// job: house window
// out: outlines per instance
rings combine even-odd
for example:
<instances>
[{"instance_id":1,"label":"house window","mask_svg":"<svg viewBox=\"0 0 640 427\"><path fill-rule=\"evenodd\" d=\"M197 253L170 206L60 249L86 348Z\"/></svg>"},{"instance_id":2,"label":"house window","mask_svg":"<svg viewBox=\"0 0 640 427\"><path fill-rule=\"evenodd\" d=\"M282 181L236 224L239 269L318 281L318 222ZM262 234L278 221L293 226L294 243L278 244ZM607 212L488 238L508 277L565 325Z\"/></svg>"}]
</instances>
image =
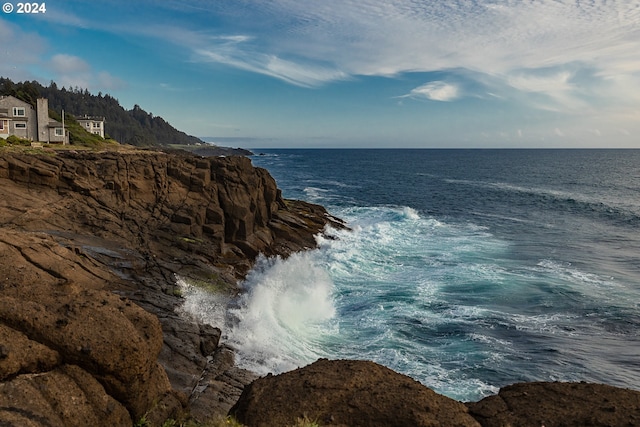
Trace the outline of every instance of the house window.
<instances>
[{"instance_id":1,"label":"house window","mask_svg":"<svg viewBox=\"0 0 640 427\"><path fill-rule=\"evenodd\" d=\"M0 120L0 131L4 131L5 129L5 125L6 121L2 120Z\"/></svg>"},{"instance_id":2,"label":"house window","mask_svg":"<svg viewBox=\"0 0 640 427\"><path fill-rule=\"evenodd\" d=\"M94 128L99 128L101 127L101 123L99 122L94 122L93 125Z\"/></svg>"},{"instance_id":3,"label":"house window","mask_svg":"<svg viewBox=\"0 0 640 427\"><path fill-rule=\"evenodd\" d=\"M26 116L26 109L23 107L14 107L13 110L13 116L18 117L22 117Z\"/></svg>"},{"instance_id":4,"label":"house window","mask_svg":"<svg viewBox=\"0 0 640 427\"><path fill-rule=\"evenodd\" d=\"M26 123L15 123L15 128L18 129L26 129Z\"/></svg>"},{"instance_id":5,"label":"house window","mask_svg":"<svg viewBox=\"0 0 640 427\"><path fill-rule=\"evenodd\" d=\"M55 136L64 136L64 129L62 128L55 128Z\"/></svg>"}]
</instances>

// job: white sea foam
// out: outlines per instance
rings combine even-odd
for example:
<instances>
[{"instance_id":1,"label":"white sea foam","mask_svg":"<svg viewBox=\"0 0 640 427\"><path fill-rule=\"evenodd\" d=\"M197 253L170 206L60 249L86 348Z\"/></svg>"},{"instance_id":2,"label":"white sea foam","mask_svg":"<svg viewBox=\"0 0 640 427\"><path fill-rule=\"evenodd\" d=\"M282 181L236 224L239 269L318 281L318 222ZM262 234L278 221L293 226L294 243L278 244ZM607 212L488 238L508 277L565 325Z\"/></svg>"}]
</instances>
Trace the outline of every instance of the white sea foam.
<instances>
[{"instance_id":1,"label":"white sea foam","mask_svg":"<svg viewBox=\"0 0 640 427\"><path fill-rule=\"evenodd\" d=\"M311 202L320 203L331 198L330 190L322 188L316 187L305 187L303 190L305 194L305 199Z\"/></svg>"},{"instance_id":2,"label":"white sea foam","mask_svg":"<svg viewBox=\"0 0 640 427\"><path fill-rule=\"evenodd\" d=\"M282 372L310 362L323 355L321 343L324 335L331 331L331 321L335 315L332 294L334 285L326 270L317 265L317 258L314 252L294 254L286 260L278 259L261 259L244 283L245 292L236 308L229 310L235 318L234 322L228 325L228 340L238 351L239 365L263 374L269 372Z\"/></svg>"},{"instance_id":3,"label":"white sea foam","mask_svg":"<svg viewBox=\"0 0 640 427\"><path fill-rule=\"evenodd\" d=\"M183 298L182 303L178 308L177 312L198 322L220 328L225 324L226 309L231 297L226 295L208 292L204 287L195 286L186 279L176 275L176 282Z\"/></svg>"},{"instance_id":4,"label":"white sea foam","mask_svg":"<svg viewBox=\"0 0 640 427\"><path fill-rule=\"evenodd\" d=\"M563 283L565 287L590 298L595 298L602 302L615 301L617 305L633 307L634 303L634 292L622 282L617 281L612 277L604 277L597 274L586 272L574 266L568 262L561 262L549 259L543 259L537 265L540 271L552 275Z\"/></svg>"},{"instance_id":5,"label":"white sea foam","mask_svg":"<svg viewBox=\"0 0 640 427\"><path fill-rule=\"evenodd\" d=\"M410 207L403 207L403 212L404 216L408 219L415 220L419 220L420 216L418 212L414 209Z\"/></svg>"}]
</instances>

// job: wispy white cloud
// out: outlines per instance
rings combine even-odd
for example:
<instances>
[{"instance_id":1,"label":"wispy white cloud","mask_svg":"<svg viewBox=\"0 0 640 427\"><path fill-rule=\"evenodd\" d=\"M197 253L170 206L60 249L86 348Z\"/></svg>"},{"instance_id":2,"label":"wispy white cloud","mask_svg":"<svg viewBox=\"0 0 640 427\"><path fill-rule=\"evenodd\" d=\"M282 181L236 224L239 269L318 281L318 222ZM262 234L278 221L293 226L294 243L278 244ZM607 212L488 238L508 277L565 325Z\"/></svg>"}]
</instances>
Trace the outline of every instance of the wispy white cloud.
<instances>
[{"instance_id":1,"label":"wispy white cloud","mask_svg":"<svg viewBox=\"0 0 640 427\"><path fill-rule=\"evenodd\" d=\"M587 98L595 93L593 84L585 85L584 79L577 78L575 71L553 68L540 70L521 70L513 72L504 79L507 87L512 88L528 96L531 105L544 110L572 112L589 110Z\"/></svg>"},{"instance_id":2,"label":"wispy white cloud","mask_svg":"<svg viewBox=\"0 0 640 427\"><path fill-rule=\"evenodd\" d=\"M76 56L65 54L56 54L51 59L49 63L50 68L55 72L63 75L72 74L80 74L87 73L91 68L87 62Z\"/></svg>"},{"instance_id":3,"label":"wispy white cloud","mask_svg":"<svg viewBox=\"0 0 640 427\"><path fill-rule=\"evenodd\" d=\"M68 26L86 29L86 28L90 28L95 25L96 20L89 16L84 17L71 13L63 12L61 7L49 7L46 13L37 15L38 18L45 20L60 26Z\"/></svg>"},{"instance_id":4,"label":"wispy white cloud","mask_svg":"<svg viewBox=\"0 0 640 427\"><path fill-rule=\"evenodd\" d=\"M190 53L189 60L195 62L221 64L250 72L266 75L298 86L309 87L318 86L331 81L344 80L350 78L349 74L339 69L299 55L291 58L271 52L264 47L259 37L245 34L214 34L209 30L188 29L175 26L162 26L154 25L131 27L125 24L118 26L118 31L128 32L129 34L140 35L154 39L162 39L169 43L179 46Z\"/></svg>"},{"instance_id":5,"label":"wispy white cloud","mask_svg":"<svg viewBox=\"0 0 640 427\"><path fill-rule=\"evenodd\" d=\"M407 94L399 97L405 97L417 99L426 99L436 101L453 101L459 97L459 90L458 86L442 81L435 81L420 86L413 89Z\"/></svg>"},{"instance_id":6,"label":"wispy white cloud","mask_svg":"<svg viewBox=\"0 0 640 427\"><path fill-rule=\"evenodd\" d=\"M549 92L564 92L572 90L573 86L571 83L572 73L565 71L560 71L547 76L543 76L525 73L515 74L507 78L507 83L517 89L527 92L540 92L544 93Z\"/></svg>"},{"instance_id":7,"label":"wispy white cloud","mask_svg":"<svg viewBox=\"0 0 640 427\"><path fill-rule=\"evenodd\" d=\"M198 61L213 62L228 65L244 70L270 76L298 86L309 87L317 86L330 81L343 80L348 79L349 75L334 68L320 66L315 64L308 65L300 61L294 61L281 58L277 56L251 51L232 51L226 46L217 46L212 46L195 50L193 60Z\"/></svg>"},{"instance_id":8,"label":"wispy white cloud","mask_svg":"<svg viewBox=\"0 0 640 427\"><path fill-rule=\"evenodd\" d=\"M250 10L253 18L268 13L270 19L280 17L275 27L282 30L263 34L271 48L334 62L347 72L364 75L392 75L410 71L430 71L460 67L495 74L504 74L513 69L547 67L577 61L594 61L615 55L618 59L637 51L640 17L635 2L608 2L597 0L586 6L584 2L547 0L533 2L483 1L448 2L418 2L414 1L380 2L376 0L329 1L317 2L281 0L271 3L268 8L257 1Z\"/></svg>"},{"instance_id":9,"label":"wispy white cloud","mask_svg":"<svg viewBox=\"0 0 640 427\"><path fill-rule=\"evenodd\" d=\"M39 63L41 55L45 52L48 47L48 42L36 34L31 32L23 31L18 27L0 18L0 75L14 79L31 79L34 77L29 68Z\"/></svg>"},{"instance_id":10,"label":"wispy white cloud","mask_svg":"<svg viewBox=\"0 0 640 427\"><path fill-rule=\"evenodd\" d=\"M585 88L572 83L571 76L562 69L568 63L593 69L592 79L599 79L640 73L640 6L636 0L592 0L588 2L569 0L512 1L508 0L468 0L457 2L432 2L409 0L382 2L378 0L288 0L229 2L212 2L204 0L173 0L153 7L166 9L176 21L150 25L128 15L135 23L123 21L117 24L101 24L105 30L126 34L141 34L173 44L190 53L192 60L220 64L266 75L300 86L315 86L356 76L396 76L404 73L463 70L480 81L487 75L506 89L549 96L552 101L548 106L538 97L537 106L563 108L567 105L580 108L578 100ZM197 13L200 18L200 25L181 25L179 17ZM537 70L555 70L556 76L535 77ZM494 94L505 98L506 93L492 89ZM67 22L74 22L73 17L67 17Z\"/></svg>"},{"instance_id":11,"label":"wispy white cloud","mask_svg":"<svg viewBox=\"0 0 640 427\"><path fill-rule=\"evenodd\" d=\"M66 87L75 87L84 88L92 90L115 90L125 88L127 83L105 71L96 72L92 69L91 65L81 58L73 55L65 54L55 54L51 58L45 65L52 72L55 77L55 81L61 86Z\"/></svg>"}]
</instances>

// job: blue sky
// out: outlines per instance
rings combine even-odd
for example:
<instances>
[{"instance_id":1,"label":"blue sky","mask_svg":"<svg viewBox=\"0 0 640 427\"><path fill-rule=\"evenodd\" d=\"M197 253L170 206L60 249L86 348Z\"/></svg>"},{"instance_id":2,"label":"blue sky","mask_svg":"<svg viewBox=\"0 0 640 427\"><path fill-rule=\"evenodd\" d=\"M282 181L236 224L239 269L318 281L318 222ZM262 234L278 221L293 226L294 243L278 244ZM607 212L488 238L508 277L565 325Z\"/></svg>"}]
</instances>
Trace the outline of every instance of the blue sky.
<instances>
[{"instance_id":1,"label":"blue sky","mask_svg":"<svg viewBox=\"0 0 640 427\"><path fill-rule=\"evenodd\" d=\"M165 0L46 1L46 13L17 14L17 1L9 0L14 12L0 14L0 75L18 80L56 81L59 86L88 88L92 93L109 93L129 110L135 103L191 135L210 138L222 145L269 148L286 147L640 147L640 0L452 0L446 1L310 0Z\"/></svg>"}]
</instances>

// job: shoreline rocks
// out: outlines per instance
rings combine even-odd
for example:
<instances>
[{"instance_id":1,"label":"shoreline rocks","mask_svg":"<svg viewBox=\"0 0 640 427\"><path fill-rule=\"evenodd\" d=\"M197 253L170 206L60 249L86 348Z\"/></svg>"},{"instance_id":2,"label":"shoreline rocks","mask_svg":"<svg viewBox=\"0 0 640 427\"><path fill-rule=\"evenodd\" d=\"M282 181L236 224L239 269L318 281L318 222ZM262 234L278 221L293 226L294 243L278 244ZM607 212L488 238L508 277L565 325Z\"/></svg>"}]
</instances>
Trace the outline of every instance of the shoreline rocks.
<instances>
[{"instance_id":1,"label":"shoreline rocks","mask_svg":"<svg viewBox=\"0 0 640 427\"><path fill-rule=\"evenodd\" d=\"M61 151L36 154L0 151L0 337L0 420L12 420L17 425L89 425L120 425L144 419L152 425L161 425L166 418L183 416L190 409L202 419L225 414L254 375L234 368L232 353L219 344L220 330L210 325L198 324L175 313L181 302L175 275L204 283L213 283L223 292L236 293L237 280L245 275L258 253L283 256L315 246L315 237L327 223L341 224L319 206L283 199L272 177L264 169L254 168L246 157L204 158L190 154L127 149L122 151L86 152ZM71 420L76 412L89 414L74 424ZM25 398L35 386L40 392L37 398ZM64 395L77 397L68 401L59 398Z\"/></svg>"},{"instance_id":2,"label":"shoreline rocks","mask_svg":"<svg viewBox=\"0 0 640 427\"><path fill-rule=\"evenodd\" d=\"M265 427L275 425L290 426L302 419L313 421L323 426L368 426L391 427L395 426L506 427L561 427L610 426L628 427L640 425L640 391L630 390L599 384L546 382L521 383L503 387L497 395L489 396L477 402L462 403L438 394L411 378L369 361L319 359L310 365L275 376L269 375L258 379L246 387L238 401L229 412L248 427Z\"/></svg>"}]
</instances>

